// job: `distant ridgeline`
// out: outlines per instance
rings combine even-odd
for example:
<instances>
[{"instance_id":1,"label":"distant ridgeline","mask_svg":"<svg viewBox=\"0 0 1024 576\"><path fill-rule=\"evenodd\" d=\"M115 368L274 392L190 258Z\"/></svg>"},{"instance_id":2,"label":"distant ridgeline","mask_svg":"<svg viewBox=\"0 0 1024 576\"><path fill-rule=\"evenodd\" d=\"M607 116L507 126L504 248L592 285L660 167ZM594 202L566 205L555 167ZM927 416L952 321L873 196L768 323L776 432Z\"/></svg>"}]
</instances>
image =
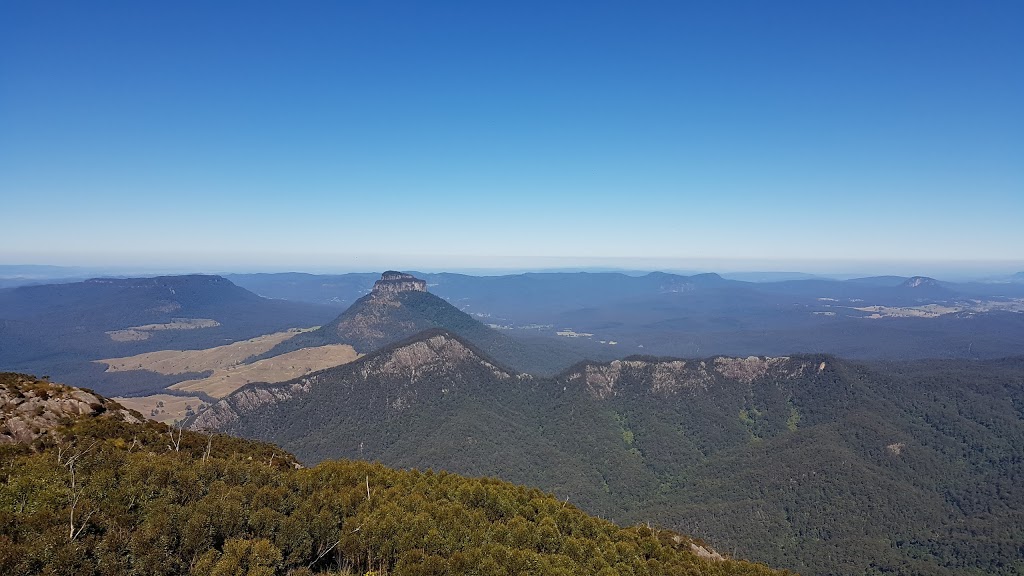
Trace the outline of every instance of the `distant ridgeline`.
<instances>
[{"instance_id":1,"label":"distant ridgeline","mask_svg":"<svg viewBox=\"0 0 1024 576\"><path fill-rule=\"evenodd\" d=\"M293 328L320 325L336 315L336 310L323 306L263 298L219 276L207 275L187 275L149 278L97 279L63 284L30 286L0 290L0 369L41 373L81 385L85 383L111 396L144 390L158 390L171 383L159 376L143 383L143 374L104 374L103 367L91 361L106 358L122 357L156 350L205 348Z\"/></svg>"},{"instance_id":2,"label":"distant ridgeline","mask_svg":"<svg viewBox=\"0 0 1024 576\"><path fill-rule=\"evenodd\" d=\"M821 355L684 360L643 357L579 364L550 379L516 372L455 333L434 329L389 346L349 364L280 384L246 386L200 413L189 425L279 443L309 463L340 457L379 460L390 466L436 468L539 486L587 510L623 522L655 521L728 546L741 555L806 574L1020 574L1024 565L1024 360L976 361L926 361L865 365Z\"/></svg>"},{"instance_id":3,"label":"distant ridgeline","mask_svg":"<svg viewBox=\"0 0 1024 576\"><path fill-rule=\"evenodd\" d=\"M503 575L760 575L783 574L761 565L727 559L702 542L680 534L643 525L625 528L587 515L571 504L537 490L495 480L467 478L443 472L394 470L366 462L338 461L303 470L291 455L270 444L179 430L148 421L91 392L57 385L20 374L0 373L0 430L14 422L29 423L30 433L10 429L0 437L0 574L15 576L35 574L161 574L228 575L393 574L397 576L456 574Z\"/></svg>"},{"instance_id":4,"label":"distant ridgeline","mask_svg":"<svg viewBox=\"0 0 1024 576\"><path fill-rule=\"evenodd\" d=\"M502 327L506 334L547 336L588 335L575 338L577 347L590 346L581 357L602 359L601 352L624 356L631 352L688 357L716 355L783 355L809 351L830 353L850 359L998 358L1024 351L1024 284L1012 281L951 283L921 276L907 277L892 276L859 278L842 281L810 276L759 282L738 281L713 274L682 275L657 272L642 275L602 272L557 273L552 272L487 276L441 273L419 275L428 282L430 291L484 322ZM364 273L339 275L267 274L231 276L241 285L274 298L347 305L368 293L379 276ZM535 372L491 353L518 370ZM546 374L550 375L572 364L572 360Z\"/></svg>"}]
</instances>

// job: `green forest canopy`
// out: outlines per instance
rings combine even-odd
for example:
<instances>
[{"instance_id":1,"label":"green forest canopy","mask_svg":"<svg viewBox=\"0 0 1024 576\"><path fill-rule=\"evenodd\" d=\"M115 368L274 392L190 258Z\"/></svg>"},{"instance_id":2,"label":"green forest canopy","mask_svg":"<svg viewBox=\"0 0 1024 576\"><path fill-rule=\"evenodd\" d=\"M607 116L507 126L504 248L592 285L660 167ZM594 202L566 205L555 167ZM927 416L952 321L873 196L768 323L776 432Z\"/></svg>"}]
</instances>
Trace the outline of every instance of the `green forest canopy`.
<instances>
[{"instance_id":1,"label":"green forest canopy","mask_svg":"<svg viewBox=\"0 0 1024 576\"><path fill-rule=\"evenodd\" d=\"M223 436L177 431L159 423L132 424L110 415L114 412L97 406L95 415L64 420L31 443L0 446L0 573L70 575L172 574L255 575L330 573L415 575L440 574L760 575L782 573L750 562L702 558L694 551L703 544L676 533L641 525L626 528L595 518L538 490L489 479L475 479L442 472L400 471L361 461L333 461L302 470L291 455L272 445ZM49 395L55 388L44 382L4 373L0 380L6 391L24 395Z\"/></svg>"}]
</instances>

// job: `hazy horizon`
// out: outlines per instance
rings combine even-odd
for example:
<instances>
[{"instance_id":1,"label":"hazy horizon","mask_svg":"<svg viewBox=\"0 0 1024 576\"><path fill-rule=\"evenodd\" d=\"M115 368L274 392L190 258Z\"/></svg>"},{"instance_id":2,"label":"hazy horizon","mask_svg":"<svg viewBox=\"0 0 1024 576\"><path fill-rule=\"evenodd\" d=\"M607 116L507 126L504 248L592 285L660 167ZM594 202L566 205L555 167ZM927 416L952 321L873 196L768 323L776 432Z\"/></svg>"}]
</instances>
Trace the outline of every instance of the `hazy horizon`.
<instances>
[{"instance_id":1,"label":"hazy horizon","mask_svg":"<svg viewBox=\"0 0 1024 576\"><path fill-rule=\"evenodd\" d=\"M389 269L434 273L445 272L484 276L541 272L616 272L630 274L662 272L686 275L709 273L742 276L746 279L805 275L837 279L892 275L897 276L927 276L950 281L986 280L1009 276L1024 271L1024 262L932 262L800 261L772 261L689 259L664 260L635 258L606 259L600 258L495 259L474 264L437 258L419 260L398 255L364 258L315 259L296 262L265 262L261 263L184 261L164 264L125 261L15 262L0 260L0 277L37 277L41 279L86 276L93 274L132 276L191 274L303 273L316 274L377 273ZM17 269L20 273L10 273L8 269ZM19 270L36 268L35 272Z\"/></svg>"}]
</instances>

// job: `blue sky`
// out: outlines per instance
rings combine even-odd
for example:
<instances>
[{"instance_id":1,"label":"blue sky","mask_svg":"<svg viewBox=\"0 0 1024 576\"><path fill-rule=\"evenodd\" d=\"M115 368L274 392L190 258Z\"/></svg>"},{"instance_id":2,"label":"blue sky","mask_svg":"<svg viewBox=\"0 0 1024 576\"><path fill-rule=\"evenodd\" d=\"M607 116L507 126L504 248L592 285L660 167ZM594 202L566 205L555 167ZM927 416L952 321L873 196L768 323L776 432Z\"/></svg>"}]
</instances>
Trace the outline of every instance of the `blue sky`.
<instances>
[{"instance_id":1,"label":"blue sky","mask_svg":"<svg viewBox=\"0 0 1024 576\"><path fill-rule=\"evenodd\" d=\"M16 0L0 4L0 188L5 223L0 232L0 262L257 268L501 267L593 265L743 269L911 268L919 263L1024 269L1024 3L1018 2L512 2L42 2Z\"/></svg>"}]
</instances>

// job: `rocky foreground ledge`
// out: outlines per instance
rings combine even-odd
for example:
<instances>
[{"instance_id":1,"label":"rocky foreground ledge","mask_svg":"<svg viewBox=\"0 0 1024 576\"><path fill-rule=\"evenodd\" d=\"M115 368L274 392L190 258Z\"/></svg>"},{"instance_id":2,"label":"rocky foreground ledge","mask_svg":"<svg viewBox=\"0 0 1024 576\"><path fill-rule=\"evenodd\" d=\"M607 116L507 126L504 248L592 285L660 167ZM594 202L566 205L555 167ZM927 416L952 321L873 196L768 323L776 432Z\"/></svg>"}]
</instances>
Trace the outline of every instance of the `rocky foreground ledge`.
<instances>
[{"instance_id":1,"label":"rocky foreground ledge","mask_svg":"<svg viewBox=\"0 0 1024 576\"><path fill-rule=\"evenodd\" d=\"M53 430L65 419L92 416L102 416L130 423L140 423L144 420L141 415L123 407L118 403L98 395L88 390L52 383L29 376L15 373L0 373L0 444L29 443Z\"/></svg>"}]
</instances>

